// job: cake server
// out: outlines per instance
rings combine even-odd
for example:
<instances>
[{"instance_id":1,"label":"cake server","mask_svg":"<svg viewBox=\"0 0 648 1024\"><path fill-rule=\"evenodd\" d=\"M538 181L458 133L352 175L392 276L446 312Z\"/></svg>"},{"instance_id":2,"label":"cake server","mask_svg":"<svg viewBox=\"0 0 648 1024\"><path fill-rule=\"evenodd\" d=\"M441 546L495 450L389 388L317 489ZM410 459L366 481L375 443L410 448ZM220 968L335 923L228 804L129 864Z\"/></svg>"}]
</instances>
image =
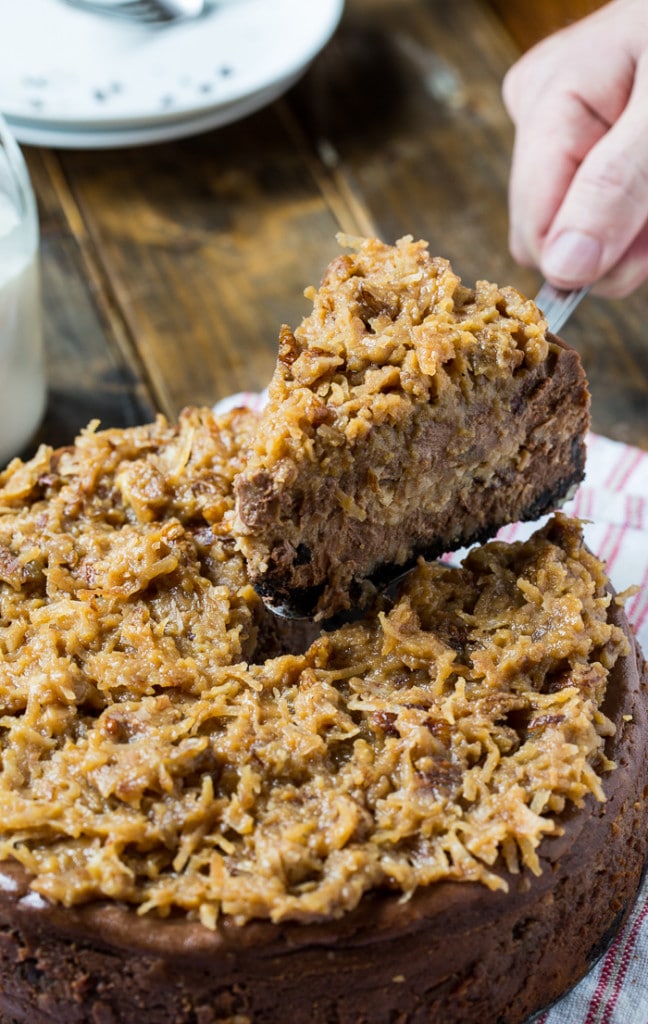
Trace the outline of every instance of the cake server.
<instances>
[{"instance_id":1,"label":"cake server","mask_svg":"<svg viewBox=\"0 0 648 1024\"><path fill-rule=\"evenodd\" d=\"M590 285L574 290L565 290L559 289L545 281L538 292L534 300L536 304L542 311L547 321L549 331L556 335L590 289Z\"/></svg>"}]
</instances>

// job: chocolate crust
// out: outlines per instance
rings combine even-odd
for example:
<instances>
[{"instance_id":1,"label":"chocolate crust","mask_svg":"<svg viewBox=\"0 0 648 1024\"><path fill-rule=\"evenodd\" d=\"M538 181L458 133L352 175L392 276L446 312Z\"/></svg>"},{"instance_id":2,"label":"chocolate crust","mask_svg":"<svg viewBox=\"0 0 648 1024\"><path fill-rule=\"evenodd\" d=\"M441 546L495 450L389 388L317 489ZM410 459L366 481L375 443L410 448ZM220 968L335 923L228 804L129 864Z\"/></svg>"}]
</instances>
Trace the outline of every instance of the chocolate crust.
<instances>
[{"instance_id":1,"label":"chocolate crust","mask_svg":"<svg viewBox=\"0 0 648 1024\"><path fill-rule=\"evenodd\" d=\"M215 932L180 918L161 920L137 916L122 905L101 902L70 909L50 904L29 889L27 875L12 863L0 865L0 1015L5 1022L114 1024L144 1019L150 1024L270 1024L282 1018L298 1024L427 1024L472 1024L485 1020L517 1024L559 997L588 971L629 911L639 887L648 845L648 722L646 705L648 671L621 609L612 604L610 619L623 627L631 641L631 652L612 669L604 710L618 728L605 750L619 767L604 777L605 804L588 797L584 808L563 815L564 835L545 839L540 849L543 874L510 876L510 893L494 892L472 883L443 882L418 891L406 904L387 893L375 893L343 918L315 925L222 922Z\"/></svg>"},{"instance_id":2,"label":"chocolate crust","mask_svg":"<svg viewBox=\"0 0 648 1024\"><path fill-rule=\"evenodd\" d=\"M471 438L469 451L465 453L464 486L458 490L449 473L446 504L430 509L412 506L396 530L382 519L359 521L338 512L331 512L316 551L305 545L293 546L280 539L272 543L260 573L253 560L248 566L255 590L270 607L287 616L326 619L349 607L366 606L375 592L414 565L419 557L434 559L446 552L491 539L502 525L519 520L532 521L566 502L585 475L585 434L589 424L589 398L585 375L577 352L556 336L548 333L549 351L545 361L532 369L522 369L504 393L488 386L466 414ZM249 478L239 477L235 485L239 520L251 529L272 530L274 524L281 539L280 523L301 518L290 489L276 488L265 472ZM400 451L415 450L420 475L444 478L446 449L455 426L455 411L447 421L423 406L415 426L416 445L399 441ZM367 488L364 475L374 470L367 446L361 446L354 457L356 480L341 478L340 489L350 493ZM516 460L497 457L500 435L492 424L507 419L507 432L517 440ZM472 479L468 466L474 461L476 448L493 460L494 470L487 480ZM315 516L330 504L328 497L318 493L308 502ZM343 590L331 586L331 565L343 566ZM394 477L400 475L395 460Z\"/></svg>"}]
</instances>

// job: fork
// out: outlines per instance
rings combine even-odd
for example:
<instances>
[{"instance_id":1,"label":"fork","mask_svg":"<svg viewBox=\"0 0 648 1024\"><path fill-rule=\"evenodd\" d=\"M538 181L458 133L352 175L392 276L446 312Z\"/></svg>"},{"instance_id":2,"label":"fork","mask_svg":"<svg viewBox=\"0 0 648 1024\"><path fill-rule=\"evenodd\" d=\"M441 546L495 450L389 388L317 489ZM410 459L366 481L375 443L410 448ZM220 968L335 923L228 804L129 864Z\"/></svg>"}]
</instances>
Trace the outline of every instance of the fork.
<instances>
[{"instance_id":1,"label":"fork","mask_svg":"<svg viewBox=\"0 0 648 1024\"><path fill-rule=\"evenodd\" d=\"M534 301L542 311L547 321L548 329L552 334L557 334L591 287L587 286L573 290L561 290L545 281L539 290Z\"/></svg>"},{"instance_id":2,"label":"fork","mask_svg":"<svg viewBox=\"0 0 648 1024\"><path fill-rule=\"evenodd\" d=\"M68 5L90 12L112 17L126 19L142 23L166 23L184 18L197 17L204 12L205 0L118 0L114 3L107 0L64 0Z\"/></svg>"}]
</instances>

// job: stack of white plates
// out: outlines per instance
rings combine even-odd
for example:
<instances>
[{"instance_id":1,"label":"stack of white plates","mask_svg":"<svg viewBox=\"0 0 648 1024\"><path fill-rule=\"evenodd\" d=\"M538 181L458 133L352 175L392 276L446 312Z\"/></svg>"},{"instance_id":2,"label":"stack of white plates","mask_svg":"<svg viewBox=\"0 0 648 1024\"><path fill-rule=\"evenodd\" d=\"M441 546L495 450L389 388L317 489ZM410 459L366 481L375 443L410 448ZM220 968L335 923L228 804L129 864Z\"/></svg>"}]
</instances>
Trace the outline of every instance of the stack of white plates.
<instances>
[{"instance_id":1,"label":"stack of white plates","mask_svg":"<svg viewBox=\"0 0 648 1024\"><path fill-rule=\"evenodd\" d=\"M145 144L191 135L234 121L271 102L297 80L337 28L344 0L215 0L200 19L158 25L138 24L77 9L60 0L16 0L3 4L0 13L0 110L20 142L57 147L101 148Z\"/></svg>"}]
</instances>

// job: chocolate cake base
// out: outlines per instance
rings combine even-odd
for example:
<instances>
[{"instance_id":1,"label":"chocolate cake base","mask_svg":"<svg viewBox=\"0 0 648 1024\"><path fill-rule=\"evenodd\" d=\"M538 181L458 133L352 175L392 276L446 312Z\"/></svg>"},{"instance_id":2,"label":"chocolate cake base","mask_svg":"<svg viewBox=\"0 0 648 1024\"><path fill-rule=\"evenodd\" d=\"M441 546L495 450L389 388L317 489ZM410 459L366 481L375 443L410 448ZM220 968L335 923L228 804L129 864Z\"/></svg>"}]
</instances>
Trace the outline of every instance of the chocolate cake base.
<instances>
[{"instance_id":1,"label":"chocolate cake base","mask_svg":"<svg viewBox=\"0 0 648 1024\"><path fill-rule=\"evenodd\" d=\"M225 918L215 932L181 918L163 920L139 916L118 903L100 902L70 909L48 903L30 889L23 870L7 863L0 866L0 1015L3 1022L115 1024L136 1021L151 1024L349 1024L484 1024L518 1024L562 995L588 971L623 922L638 892L648 845L648 721L646 707L648 670L633 640L630 653L611 672L604 709L618 730L605 747L618 768L604 776L605 804L588 797L584 807L562 816L563 835L544 839L540 851L542 874L508 875L509 892L492 891L477 883L442 882L417 891L408 902L381 892L365 898L355 912L319 925L248 923L240 928ZM609 617L631 634L623 612L613 604Z\"/></svg>"}]
</instances>

